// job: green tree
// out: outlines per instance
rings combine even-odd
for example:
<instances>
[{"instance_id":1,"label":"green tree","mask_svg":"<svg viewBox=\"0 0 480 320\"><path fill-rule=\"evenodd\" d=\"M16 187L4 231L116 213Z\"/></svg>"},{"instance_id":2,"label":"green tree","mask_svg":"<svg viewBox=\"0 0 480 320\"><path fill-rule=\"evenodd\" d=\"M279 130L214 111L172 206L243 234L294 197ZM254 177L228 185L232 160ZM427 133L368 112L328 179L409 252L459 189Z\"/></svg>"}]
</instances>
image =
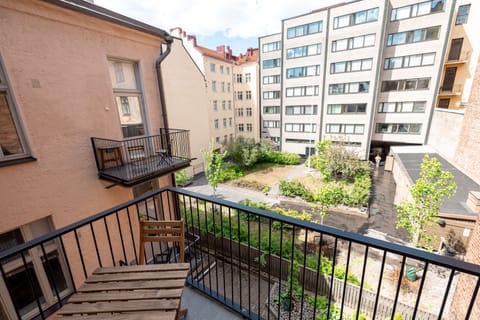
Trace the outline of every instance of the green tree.
<instances>
[{"instance_id":1,"label":"green tree","mask_svg":"<svg viewBox=\"0 0 480 320\"><path fill-rule=\"evenodd\" d=\"M213 187L214 194L216 193L216 189L219 183L223 181L224 161L224 157L226 156L226 152L221 153L217 150L211 145L208 151L202 150L202 153L204 157L205 163L205 174L209 185Z\"/></svg>"},{"instance_id":2,"label":"green tree","mask_svg":"<svg viewBox=\"0 0 480 320\"><path fill-rule=\"evenodd\" d=\"M317 203L314 205L314 209L317 209L320 216L320 223L323 224L323 218L329 214L328 209L329 206L335 206L342 202L342 197L343 191L340 186L334 183L325 184L325 185L318 189L314 196L314 201Z\"/></svg>"},{"instance_id":3,"label":"green tree","mask_svg":"<svg viewBox=\"0 0 480 320\"><path fill-rule=\"evenodd\" d=\"M397 220L396 227L404 229L409 233L413 244L417 246L424 232L424 226L431 224L437 220L440 207L444 200L455 194L457 187L452 173L448 171L443 170L440 162L437 158L426 155L422 160L420 176L410 190L412 201L403 200L397 207Z\"/></svg>"}]
</instances>

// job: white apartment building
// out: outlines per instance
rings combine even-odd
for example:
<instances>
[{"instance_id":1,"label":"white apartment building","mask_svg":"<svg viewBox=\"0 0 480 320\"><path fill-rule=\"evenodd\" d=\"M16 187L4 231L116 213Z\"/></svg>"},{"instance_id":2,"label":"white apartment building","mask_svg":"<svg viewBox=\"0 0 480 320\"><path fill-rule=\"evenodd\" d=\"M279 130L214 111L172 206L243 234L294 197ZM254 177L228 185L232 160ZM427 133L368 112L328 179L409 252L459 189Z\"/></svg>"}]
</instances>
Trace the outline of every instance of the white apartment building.
<instances>
[{"instance_id":1,"label":"white apartment building","mask_svg":"<svg viewBox=\"0 0 480 320\"><path fill-rule=\"evenodd\" d=\"M325 138L344 143L358 154L361 159L367 159L372 155L371 146L377 152L386 152L391 144L424 144L436 99L451 22L453 1L432 0L428 1L414 0L363 0L320 9L307 14L282 20L282 33L259 38L260 49L261 135L278 143L281 150L308 155L315 142Z\"/></svg>"}]
</instances>

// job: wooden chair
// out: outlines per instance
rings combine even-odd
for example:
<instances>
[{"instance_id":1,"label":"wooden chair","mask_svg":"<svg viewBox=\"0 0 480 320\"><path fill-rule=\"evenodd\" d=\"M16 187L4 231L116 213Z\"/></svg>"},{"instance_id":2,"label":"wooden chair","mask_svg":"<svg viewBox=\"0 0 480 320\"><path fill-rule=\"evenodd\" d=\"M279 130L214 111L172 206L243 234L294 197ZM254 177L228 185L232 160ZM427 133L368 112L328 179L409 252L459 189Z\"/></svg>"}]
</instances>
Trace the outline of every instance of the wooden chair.
<instances>
[{"instance_id":1,"label":"wooden chair","mask_svg":"<svg viewBox=\"0 0 480 320\"><path fill-rule=\"evenodd\" d=\"M174 245L178 244L179 250L179 262L184 263L185 239L185 229L183 220L177 220L155 221L154 220L146 221L140 220L140 238L139 259L138 264L145 264L145 243L149 242L152 243L156 243L160 246L160 250L162 250L161 244L164 243L170 247L170 243ZM188 309L182 309L178 308L176 318L177 320L187 315Z\"/></svg>"}]
</instances>

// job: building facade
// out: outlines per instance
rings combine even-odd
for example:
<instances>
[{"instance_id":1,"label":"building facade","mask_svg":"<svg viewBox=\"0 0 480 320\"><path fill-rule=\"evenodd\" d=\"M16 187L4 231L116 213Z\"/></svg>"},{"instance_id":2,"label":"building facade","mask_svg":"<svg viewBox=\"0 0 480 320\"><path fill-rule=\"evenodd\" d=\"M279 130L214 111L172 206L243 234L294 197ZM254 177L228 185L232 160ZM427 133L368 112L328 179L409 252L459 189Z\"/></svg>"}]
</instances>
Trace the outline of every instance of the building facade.
<instances>
[{"instance_id":1,"label":"building facade","mask_svg":"<svg viewBox=\"0 0 480 320\"><path fill-rule=\"evenodd\" d=\"M207 85L207 93L210 142L217 148L239 136L248 137L258 139L259 132L258 128L257 69L258 50L250 48L246 53L239 56L234 56L231 49L222 45L213 50L198 45L195 37L188 34L179 28L171 29L172 35L182 39L186 49L204 75Z\"/></svg>"},{"instance_id":2,"label":"building facade","mask_svg":"<svg viewBox=\"0 0 480 320\"><path fill-rule=\"evenodd\" d=\"M377 153L385 153L391 144L425 144L430 121L435 103L452 15L453 1L378 1L364 0L321 9L282 21L282 33L259 38L260 57L262 137L267 137L280 144L282 150L308 155L317 141L326 138L344 144L357 153L361 159L369 159Z\"/></svg>"},{"instance_id":3,"label":"building facade","mask_svg":"<svg viewBox=\"0 0 480 320\"><path fill-rule=\"evenodd\" d=\"M171 50L171 38L166 32L86 2L18 0L0 2L0 127L0 252L85 218L93 212L98 212L118 205L155 188L173 184L173 171L188 166L190 160L171 157L180 149L189 150L188 139L184 140L184 135L169 135L164 107L163 83L169 80L158 76L164 59ZM38 303L47 308L54 303L57 296L66 297L74 288L66 270L71 267L74 274L84 274L81 265L67 266L66 258L82 249L86 254L86 263L97 260L93 243L83 240L81 232L76 239L63 239L64 243L50 242L43 252L32 250L25 257L28 270L22 267L21 257L14 257L2 266L5 273L0 280L0 319L30 319L38 315ZM122 249L118 240L119 232L111 230L111 239L97 239L100 247L111 245L116 264L121 256ZM14 291L6 294L5 281L14 285ZM152 203L145 203L139 210L145 214ZM48 266L55 278L49 279L45 270ZM118 220L118 228L125 228L124 221ZM32 285L35 289L35 294L29 289Z\"/></svg>"}]
</instances>

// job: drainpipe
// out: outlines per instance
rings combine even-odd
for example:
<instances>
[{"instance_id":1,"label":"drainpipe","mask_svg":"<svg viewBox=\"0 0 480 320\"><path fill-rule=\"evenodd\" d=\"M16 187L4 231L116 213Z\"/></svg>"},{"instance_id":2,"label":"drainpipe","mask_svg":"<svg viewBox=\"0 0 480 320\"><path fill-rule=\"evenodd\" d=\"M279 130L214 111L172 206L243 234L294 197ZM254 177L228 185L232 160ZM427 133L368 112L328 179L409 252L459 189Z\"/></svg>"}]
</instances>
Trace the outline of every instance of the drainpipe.
<instances>
[{"instance_id":1,"label":"drainpipe","mask_svg":"<svg viewBox=\"0 0 480 320\"><path fill-rule=\"evenodd\" d=\"M165 129L165 134L167 138L167 149L169 152L171 148L170 143L168 135L168 129L169 129L167 113L165 98L165 94L162 75L161 70L161 64L166 57L170 54L171 50L171 46L173 42L173 38L169 35L165 36L165 40L167 47L165 51L163 51L163 47L160 45L160 56L156 59L155 66L157 74L157 81L160 97L161 108L163 124ZM171 172L170 179L173 187L176 187L175 174Z\"/></svg>"}]
</instances>

